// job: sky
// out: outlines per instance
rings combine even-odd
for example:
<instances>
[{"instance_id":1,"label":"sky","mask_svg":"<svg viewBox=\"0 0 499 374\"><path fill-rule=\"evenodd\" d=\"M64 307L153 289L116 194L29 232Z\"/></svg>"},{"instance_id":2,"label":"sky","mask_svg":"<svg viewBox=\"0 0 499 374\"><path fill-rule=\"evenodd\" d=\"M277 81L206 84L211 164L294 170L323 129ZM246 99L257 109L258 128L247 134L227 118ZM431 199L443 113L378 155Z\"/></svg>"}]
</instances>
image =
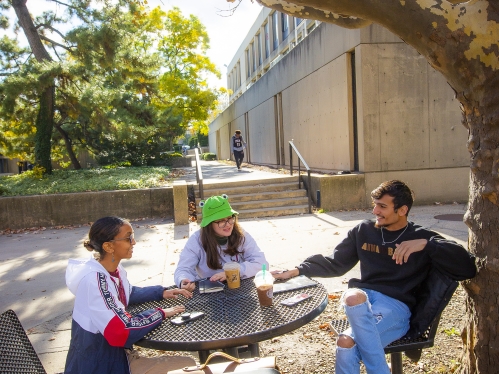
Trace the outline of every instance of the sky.
<instances>
[{"instance_id":1,"label":"sky","mask_svg":"<svg viewBox=\"0 0 499 374\"><path fill-rule=\"evenodd\" d=\"M235 12L230 16L228 11L236 5L238 1L230 3L225 0L148 0L148 4L151 9L159 6L166 11L174 7L180 8L185 18L191 14L196 16L205 27L210 39L210 48L207 53L211 61L215 64L222 75L221 81L214 77L208 80L211 87L226 87L226 69L224 65L229 65L233 57L256 19L262 8L256 1L246 0L242 0ZM52 9L56 6L53 2L42 0L27 0L27 7L32 14L36 15L47 9Z\"/></svg>"},{"instance_id":2,"label":"sky","mask_svg":"<svg viewBox=\"0 0 499 374\"><path fill-rule=\"evenodd\" d=\"M226 86L226 67L223 66L229 64L255 21L258 15L263 8L255 1L247 0L243 0L233 14L230 17L228 11L237 4L237 0L233 3L230 3L225 0L149 0L149 5L151 8L159 5L164 10L170 9L175 6L181 9L182 13L186 16L192 14L199 18L201 22L205 27L210 38L210 49L207 54L215 64L222 75L222 81L210 80L210 84L216 84L217 86Z\"/></svg>"}]
</instances>

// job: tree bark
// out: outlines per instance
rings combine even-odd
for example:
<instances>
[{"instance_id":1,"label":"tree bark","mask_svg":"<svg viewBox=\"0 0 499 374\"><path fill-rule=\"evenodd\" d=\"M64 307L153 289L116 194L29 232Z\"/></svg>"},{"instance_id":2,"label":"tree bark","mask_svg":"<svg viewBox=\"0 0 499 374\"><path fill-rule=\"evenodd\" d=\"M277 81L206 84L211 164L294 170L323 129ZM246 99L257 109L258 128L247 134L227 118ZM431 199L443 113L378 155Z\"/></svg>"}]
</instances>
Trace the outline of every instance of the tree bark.
<instances>
[{"instance_id":1,"label":"tree bark","mask_svg":"<svg viewBox=\"0 0 499 374\"><path fill-rule=\"evenodd\" d=\"M40 106L36 121L35 148L35 165L41 166L45 169L45 173L50 174L52 173L51 155L51 143L53 127L54 109L54 103L55 87L51 86L43 91L40 97Z\"/></svg>"},{"instance_id":2,"label":"tree bark","mask_svg":"<svg viewBox=\"0 0 499 374\"><path fill-rule=\"evenodd\" d=\"M472 0L464 2L454 0L256 0L261 4L296 17L317 19L345 27L336 15L356 17L366 22L370 21L385 27L417 50L438 71L444 76L455 91L463 112L463 124L469 131L468 147L470 154L470 165L469 206L464 220L470 230L468 249L477 256L477 277L462 283L468 294L466 324L462 334L465 347L459 373L466 374L488 374L498 372L499 364L499 185L499 5L497 0Z\"/></svg>"},{"instance_id":3,"label":"tree bark","mask_svg":"<svg viewBox=\"0 0 499 374\"><path fill-rule=\"evenodd\" d=\"M67 151L74 169L78 170L82 169L81 165L78 160L73 150L72 146L72 142L67 132L59 125L55 125L56 128L64 139L65 145Z\"/></svg>"},{"instance_id":4,"label":"tree bark","mask_svg":"<svg viewBox=\"0 0 499 374\"><path fill-rule=\"evenodd\" d=\"M51 143L54 119L55 85L45 89L40 96L40 106L36 121L35 150L35 164L43 167L48 174L52 173L51 156ZM50 56L44 47L39 35L33 23L32 19L26 6L26 0L12 0L12 5L27 39L31 49L36 59L40 62L52 60Z\"/></svg>"},{"instance_id":5,"label":"tree bark","mask_svg":"<svg viewBox=\"0 0 499 374\"><path fill-rule=\"evenodd\" d=\"M499 240L497 233L499 225L498 185L499 149L499 119L495 113L498 113L497 88L488 88L488 95L479 92L477 96L491 96L496 102L484 107L460 98L464 104L464 123L469 129L468 147L471 157L471 167L468 210L465 216L465 222L470 229L469 248L477 257L477 264L478 272L477 277L462 283L468 294L466 324L462 334L465 349L461 366L457 373L465 374L497 372L499 365L499 258L498 254Z\"/></svg>"}]
</instances>

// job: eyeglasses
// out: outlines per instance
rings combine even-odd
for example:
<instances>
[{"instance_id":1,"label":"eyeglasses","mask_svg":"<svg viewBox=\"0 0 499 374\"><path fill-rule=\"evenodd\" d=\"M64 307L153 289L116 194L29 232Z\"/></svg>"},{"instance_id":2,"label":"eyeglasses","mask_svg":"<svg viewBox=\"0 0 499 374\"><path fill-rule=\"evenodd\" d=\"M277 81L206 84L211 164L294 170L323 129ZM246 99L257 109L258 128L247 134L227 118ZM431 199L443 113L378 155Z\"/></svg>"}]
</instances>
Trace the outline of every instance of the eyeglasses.
<instances>
[{"instance_id":1,"label":"eyeglasses","mask_svg":"<svg viewBox=\"0 0 499 374\"><path fill-rule=\"evenodd\" d=\"M123 238L115 239L108 241L111 242L125 240L129 240L130 244L133 244L134 238L134 233L132 233L129 237Z\"/></svg>"},{"instance_id":2,"label":"eyeglasses","mask_svg":"<svg viewBox=\"0 0 499 374\"><path fill-rule=\"evenodd\" d=\"M218 226L220 228L225 228L227 224L233 225L235 221L235 217L233 216L227 219L218 221L214 221Z\"/></svg>"}]
</instances>

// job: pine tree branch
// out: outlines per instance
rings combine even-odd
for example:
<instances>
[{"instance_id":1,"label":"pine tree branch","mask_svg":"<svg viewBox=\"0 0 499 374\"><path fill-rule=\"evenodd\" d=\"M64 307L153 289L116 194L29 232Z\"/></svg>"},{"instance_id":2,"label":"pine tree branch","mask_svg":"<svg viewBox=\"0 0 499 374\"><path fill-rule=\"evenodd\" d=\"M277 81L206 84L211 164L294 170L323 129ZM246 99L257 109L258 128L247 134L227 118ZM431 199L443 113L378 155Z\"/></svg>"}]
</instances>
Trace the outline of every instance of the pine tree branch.
<instances>
[{"instance_id":1,"label":"pine tree branch","mask_svg":"<svg viewBox=\"0 0 499 374\"><path fill-rule=\"evenodd\" d=\"M58 46L68 51L71 51L71 48L59 43L54 41L43 35L40 35L40 39L44 40L50 43L54 46Z\"/></svg>"}]
</instances>

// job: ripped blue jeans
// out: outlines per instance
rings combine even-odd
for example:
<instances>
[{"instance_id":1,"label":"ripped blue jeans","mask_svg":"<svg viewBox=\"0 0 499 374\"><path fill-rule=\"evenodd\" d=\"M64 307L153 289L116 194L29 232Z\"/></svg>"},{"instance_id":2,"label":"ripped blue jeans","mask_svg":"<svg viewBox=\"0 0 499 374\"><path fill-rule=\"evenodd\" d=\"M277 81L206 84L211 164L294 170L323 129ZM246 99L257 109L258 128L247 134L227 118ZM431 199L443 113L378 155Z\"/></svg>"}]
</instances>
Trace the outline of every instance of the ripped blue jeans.
<instances>
[{"instance_id":1,"label":"ripped blue jeans","mask_svg":"<svg viewBox=\"0 0 499 374\"><path fill-rule=\"evenodd\" d=\"M384 352L385 346L405 335L409 328L410 310L406 304L376 291L367 289L358 289L366 295L367 301L358 305L350 306L345 305L342 298L342 303L351 326L340 335L350 336L356 344L351 348L336 347L336 361L335 374L355 374L360 373L360 361L364 363L368 374L390 374L390 370L387 364Z\"/></svg>"}]
</instances>

